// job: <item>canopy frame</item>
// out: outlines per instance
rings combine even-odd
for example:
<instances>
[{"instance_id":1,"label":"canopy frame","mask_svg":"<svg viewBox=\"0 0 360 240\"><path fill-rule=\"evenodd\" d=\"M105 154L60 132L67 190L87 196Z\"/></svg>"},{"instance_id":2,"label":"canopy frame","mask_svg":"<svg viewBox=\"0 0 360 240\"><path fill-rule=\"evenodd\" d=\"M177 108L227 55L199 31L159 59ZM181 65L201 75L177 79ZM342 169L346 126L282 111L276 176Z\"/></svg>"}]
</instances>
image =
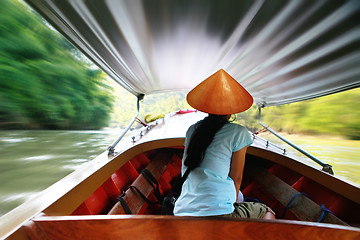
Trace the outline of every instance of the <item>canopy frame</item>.
<instances>
[{"instance_id":1,"label":"canopy frame","mask_svg":"<svg viewBox=\"0 0 360 240\"><path fill-rule=\"evenodd\" d=\"M333 168L332 170L332 165L325 163L320 160L308 152L304 150L295 144L286 139L280 135L275 131L268 126L261 122L261 107L259 107L258 116L258 120L259 124L265 128L267 130L278 138L292 147L321 166L322 166L322 171L326 172L332 175L334 175Z\"/></svg>"},{"instance_id":2,"label":"canopy frame","mask_svg":"<svg viewBox=\"0 0 360 240\"><path fill-rule=\"evenodd\" d=\"M125 135L131 127L132 125L136 120L139 114L140 110L140 101L142 101L144 97L144 95L141 95L137 97L137 108L136 112L134 116L128 124L122 133L108 148L108 156L115 156L118 154L115 152L115 148L116 146Z\"/></svg>"}]
</instances>

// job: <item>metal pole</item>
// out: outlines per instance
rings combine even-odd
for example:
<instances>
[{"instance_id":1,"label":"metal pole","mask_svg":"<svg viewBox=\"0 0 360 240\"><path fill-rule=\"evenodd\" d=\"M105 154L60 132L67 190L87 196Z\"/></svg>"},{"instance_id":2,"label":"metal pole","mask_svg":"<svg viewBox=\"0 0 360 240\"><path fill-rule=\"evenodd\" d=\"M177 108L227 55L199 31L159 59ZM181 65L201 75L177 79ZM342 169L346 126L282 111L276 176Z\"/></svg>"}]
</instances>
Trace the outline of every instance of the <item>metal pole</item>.
<instances>
[{"instance_id":1,"label":"metal pole","mask_svg":"<svg viewBox=\"0 0 360 240\"><path fill-rule=\"evenodd\" d=\"M132 125L135 121L138 115L139 115L140 105L140 101L143 100L144 96L145 95L139 95L137 99L137 111L133 118L132 119L126 127L123 132L118 138L118 139L114 141L112 145L108 147L108 156L114 156L115 147L128 131Z\"/></svg>"},{"instance_id":2,"label":"metal pole","mask_svg":"<svg viewBox=\"0 0 360 240\"><path fill-rule=\"evenodd\" d=\"M334 173L330 164L325 163L321 161L311 154L307 152L281 136L269 127L262 123L261 120L261 106L259 109L259 124L261 125L270 132L283 141L292 147L300 152L314 161L318 164L322 166L323 168L322 170L328 173L333 175Z\"/></svg>"}]
</instances>

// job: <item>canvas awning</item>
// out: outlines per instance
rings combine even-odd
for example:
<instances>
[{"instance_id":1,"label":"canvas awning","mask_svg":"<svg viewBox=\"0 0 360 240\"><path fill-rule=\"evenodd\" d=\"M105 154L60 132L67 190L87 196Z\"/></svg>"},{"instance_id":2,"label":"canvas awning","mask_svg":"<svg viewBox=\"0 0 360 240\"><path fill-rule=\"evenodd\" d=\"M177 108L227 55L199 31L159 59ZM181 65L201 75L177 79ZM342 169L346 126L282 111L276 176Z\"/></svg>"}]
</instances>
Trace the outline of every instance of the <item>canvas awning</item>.
<instances>
[{"instance_id":1,"label":"canvas awning","mask_svg":"<svg viewBox=\"0 0 360 240\"><path fill-rule=\"evenodd\" d=\"M299 1L279 0L156 0L28 0L26 1L105 72L127 90L137 96L161 92L189 90L222 67L242 84L253 96L259 106L271 106L309 99L353 88L360 87L360 1L326 0L303 0Z\"/></svg>"}]
</instances>

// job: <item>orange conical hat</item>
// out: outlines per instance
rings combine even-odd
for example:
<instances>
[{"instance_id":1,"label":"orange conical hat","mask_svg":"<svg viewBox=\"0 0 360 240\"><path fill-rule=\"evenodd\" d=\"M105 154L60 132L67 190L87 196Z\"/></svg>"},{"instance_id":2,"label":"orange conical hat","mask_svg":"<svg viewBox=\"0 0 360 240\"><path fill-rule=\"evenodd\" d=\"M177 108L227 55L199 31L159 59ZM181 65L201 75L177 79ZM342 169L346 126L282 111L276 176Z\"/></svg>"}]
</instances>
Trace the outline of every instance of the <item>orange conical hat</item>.
<instances>
[{"instance_id":1,"label":"orange conical hat","mask_svg":"<svg viewBox=\"0 0 360 240\"><path fill-rule=\"evenodd\" d=\"M206 79L198 85L188 93L186 98L189 105L198 110L204 112L212 114L223 115L227 115L242 112L250 108L253 103L253 99L251 95L231 76L227 72L221 69Z\"/></svg>"}]
</instances>

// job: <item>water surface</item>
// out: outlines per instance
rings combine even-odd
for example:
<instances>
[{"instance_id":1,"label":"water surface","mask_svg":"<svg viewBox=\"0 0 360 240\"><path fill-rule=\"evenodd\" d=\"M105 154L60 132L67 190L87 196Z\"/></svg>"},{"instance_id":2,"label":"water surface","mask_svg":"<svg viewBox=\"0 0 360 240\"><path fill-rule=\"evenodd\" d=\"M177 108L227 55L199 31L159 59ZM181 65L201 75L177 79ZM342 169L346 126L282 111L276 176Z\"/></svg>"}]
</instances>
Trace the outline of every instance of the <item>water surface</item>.
<instances>
[{"instance_id":1,"label":"water surface","mask_svg":"<svg viewBox=\"0 0 360 240\"><path fill-rule=\"evenodd\" d=\"M116 139L120 132L116 130L109 130L105 131L0 131L0 215L2 215L34 195L80 167L84 163L93 159L102 152Z\"/></svg>"}]
</instances>

